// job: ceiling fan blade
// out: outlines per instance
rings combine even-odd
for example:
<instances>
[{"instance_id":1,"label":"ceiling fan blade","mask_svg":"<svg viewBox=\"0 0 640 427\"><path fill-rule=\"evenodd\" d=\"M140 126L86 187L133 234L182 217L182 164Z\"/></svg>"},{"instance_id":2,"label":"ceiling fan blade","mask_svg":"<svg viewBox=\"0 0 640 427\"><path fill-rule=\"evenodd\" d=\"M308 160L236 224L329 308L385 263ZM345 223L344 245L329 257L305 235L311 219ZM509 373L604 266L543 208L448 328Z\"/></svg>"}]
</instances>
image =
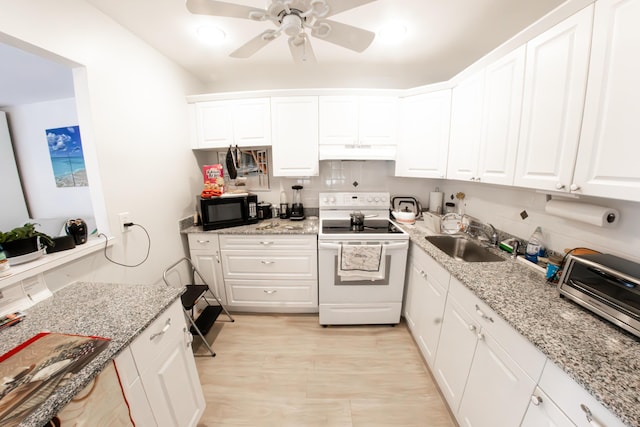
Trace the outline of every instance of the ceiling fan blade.
<instances>
[{"instance_id":1,"label":"ceiling fan blade","mask_svg":"<svg viewBox=\"0 0 640 427\"><path fill-rule=\"evenodd\" d=\"M250 40L230 54L229 56L236 58L247 58L251 56L267 45L269 43L280 35L274 30L267 30Z\"/></svg>"},{"instance_id":2,"label":"ceiling fan blade","mask_svg":"<svg viewBox=\"0 0 640 427\"><path fill-rule=\"evenodd\" d=\"M214 0L186 0L186 8L192 13L196 14L218 16L238 18L251 19L249 14L256 13L266 15L266 10Z\"/></svg>"},{"instance_id":3,"label":"ceiling fan blade","mask_svg":"<svg viewBox=\"0 0 640 427\"><path fill-rule=\"evenodd\" d=\"M311 35L334 44L338 45L357 52L362 52L369 47L375 37L375 33L360 28L330 20L318 20L311 30Z\"/></svg>"},{"instance_id":4,"label":"ceiling fan blade","mask_svg":"<svg viewBox=\"0 0 640 427\"><path fill-rule=\"evenodd\" d=\"M290 48L291 54L293 58L295 63L306 64L313 64L317 63L317 61L310 42L309 38L305 36L298 37L294 36L289 38L288 43Z\"/></svg>"},{"instance_id":5,"label":"ceiling fan blade","mask_svg":"<svg viewBox=\"0 0 640 427\"><path fill-rule=\"evenodd\" d=\"M377 0L325 0L329 7L329 12L325 17L333 16L344 11L352 9L372 2Z\"/></svg>"}]
</instances>

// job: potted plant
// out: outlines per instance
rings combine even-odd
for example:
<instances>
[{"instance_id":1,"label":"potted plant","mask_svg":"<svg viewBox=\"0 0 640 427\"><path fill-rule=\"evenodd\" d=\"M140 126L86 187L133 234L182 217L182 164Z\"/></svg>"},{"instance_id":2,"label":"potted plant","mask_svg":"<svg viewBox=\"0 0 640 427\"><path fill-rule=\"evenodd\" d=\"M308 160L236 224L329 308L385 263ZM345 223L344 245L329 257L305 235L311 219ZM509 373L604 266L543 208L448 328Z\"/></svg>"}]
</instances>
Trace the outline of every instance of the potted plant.
<instances>
[{"instance_id":1,"label":"potted plant","mask_svg":"<svg viewBox=\"0 0 640 427\"><path fill-rule=\"evenodd\" d=\"M35 228L36 224L32 223L27 223L21 227L17 227L10 231L6 232L0 232L0 244L4 250L5 254L9 258L23 255L41 250L43 243L48 246L54 246L55 244L52 238L46 234L38 231Z\"/></svg>"}]
</instances>

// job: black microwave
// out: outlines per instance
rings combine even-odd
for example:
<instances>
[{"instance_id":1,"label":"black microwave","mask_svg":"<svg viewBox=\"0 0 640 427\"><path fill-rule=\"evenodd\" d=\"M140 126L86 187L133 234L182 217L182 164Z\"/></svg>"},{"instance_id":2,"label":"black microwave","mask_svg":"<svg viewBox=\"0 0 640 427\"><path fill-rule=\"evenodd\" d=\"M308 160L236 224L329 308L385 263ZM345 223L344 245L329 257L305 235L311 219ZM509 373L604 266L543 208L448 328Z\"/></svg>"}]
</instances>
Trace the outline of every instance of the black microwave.
<instances>
[{"instance_id":1,"label":"black microwave","mask_svg":"<svg viewBox=\"0 0 640 427\"><path fill-rule=\"evenodd\" d=\"M227 195L219 197L214 197L206 199L198 196L200 210L200 214L203 230L211 230L242 225L250 224L258 222L257 209L257 195L249 193L241 195Z\"/></svg>"}]
</instances>

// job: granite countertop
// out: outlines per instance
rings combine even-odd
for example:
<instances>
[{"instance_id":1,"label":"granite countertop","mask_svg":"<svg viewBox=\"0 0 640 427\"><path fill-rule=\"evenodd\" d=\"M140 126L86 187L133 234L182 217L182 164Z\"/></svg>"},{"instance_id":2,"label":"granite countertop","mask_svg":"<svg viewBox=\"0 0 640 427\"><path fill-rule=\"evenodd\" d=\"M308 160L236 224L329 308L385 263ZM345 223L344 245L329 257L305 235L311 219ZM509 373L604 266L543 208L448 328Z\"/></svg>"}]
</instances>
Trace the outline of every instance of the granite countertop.
<instances>
[{"instance_id":1,"label":"granite countertop","mask_svg":"<svg viewBox=\"0 0 640 427\"><path fill-rule=\"evenodd\" d=\"M25 311L27 316L21 323L0 331L0 355L41 332L51 332L105 337L110 339L108 347L100 353L86 366L62 386L55 389L51 396L35 411L20 423L21 427L39 427L45 424L96 376L105 366L111 360L136 337L175 300L182 294L184 288L169 287L163 284L149 285L131 285L107 283L94 283L80 282L65 287L46 300L39 303Z\"/></svg>"},{"instance_id":2,"label":"granite countertop","mask_svg":"<svg viewBox=\"0 0 640 427\"><path fill-rule=\"evenodd\" d=\"M181 230L182 234L197 233L236 234L303 234L318 235L318 217L308 217L303 220L293 221L289 219L281 219L277 218L262 220L255 224L252 224L207 231L203 231L202 226L190 226Z\"/></svg>"},{"instance_id":3,"label":"granite countertop","mask_svg":"<svg viewBox=\"0 0 640 427\"><path fill-rule=\"evenodd\" d=\"M638 426L640 417L640 339L613 325L565 298L560 298L556 286L547 284L544 275L511 258L505 253L497 249L490 249L506 258L506 262L491 262L469 263L451 258L425 239L430 233L418 227L402 226L409 234L412 241L438 262L520 333L627 425Z\"/></svg>"}]
</instances>

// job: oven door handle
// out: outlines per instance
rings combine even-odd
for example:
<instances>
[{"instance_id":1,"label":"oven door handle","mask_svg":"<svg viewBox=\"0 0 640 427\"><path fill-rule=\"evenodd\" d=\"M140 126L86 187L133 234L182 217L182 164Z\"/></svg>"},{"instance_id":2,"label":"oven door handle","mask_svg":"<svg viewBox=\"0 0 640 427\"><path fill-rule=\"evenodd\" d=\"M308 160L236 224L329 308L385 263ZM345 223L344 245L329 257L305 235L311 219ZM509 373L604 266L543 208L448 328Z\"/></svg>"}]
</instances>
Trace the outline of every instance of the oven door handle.
<instances>
[{"instance_id":1,"label":"oven door handle","mask_svg":"<svg viewBox=\"0 0 640 427\"><path fill-rule=\"evenodd\" d=\"M386 250L402 248L406 248L408 245L408 241L403 241L399 243L383 243ZM334 243L318 242L318 249L339 249L341 245L340 243Z\"/></svg>"}]
</instances>

